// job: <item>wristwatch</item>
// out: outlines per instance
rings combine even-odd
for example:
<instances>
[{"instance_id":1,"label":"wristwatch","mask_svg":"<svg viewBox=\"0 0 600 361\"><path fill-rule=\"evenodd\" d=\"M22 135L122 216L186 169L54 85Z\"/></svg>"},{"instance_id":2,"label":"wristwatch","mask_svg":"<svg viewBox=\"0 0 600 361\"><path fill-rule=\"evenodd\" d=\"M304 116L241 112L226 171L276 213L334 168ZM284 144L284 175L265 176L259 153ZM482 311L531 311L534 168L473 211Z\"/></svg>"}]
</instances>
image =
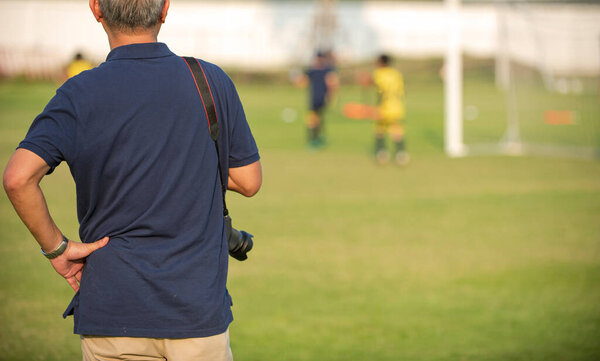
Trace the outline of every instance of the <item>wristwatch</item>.
<instances>
[{"instance_id":1,"label":"wristwatch","mask_svg":"<svg viewBox=\"0 0 600 361\"><path fill-rule=\"evenodd\" d=\"M46 258L50 259L53 259L63 254L67 247L69 240L63 235L62 234L63 239L59 245L54 251L46 253L41 248L41 252Z\"/></svg>"}]
</instances>

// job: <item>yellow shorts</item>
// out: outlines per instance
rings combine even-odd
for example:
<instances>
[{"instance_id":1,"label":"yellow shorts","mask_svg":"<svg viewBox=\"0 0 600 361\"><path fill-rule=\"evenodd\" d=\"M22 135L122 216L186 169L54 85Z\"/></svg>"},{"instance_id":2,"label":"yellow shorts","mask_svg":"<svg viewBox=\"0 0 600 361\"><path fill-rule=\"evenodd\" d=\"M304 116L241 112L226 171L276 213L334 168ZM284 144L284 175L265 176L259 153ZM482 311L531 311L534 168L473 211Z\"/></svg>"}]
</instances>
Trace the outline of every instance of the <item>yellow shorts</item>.
<instances>
[{"instance_id":1,"label":"yellow shorts","mask_svg":"<svg viewBox=\"0 0 600 361\"><path fill-rule=\"evenodd\" d=\"M405 108L403 103L399 100L387 100L382 102L379 106L379 115L381 119L385 120L385 122L390 122L394 120L402 120L405 116Z\"/></svg>"},{"instance_id":2,"label":"yellow shorts","mask_svg":"<svg viewBox=\"0 0 600 361\"><path fill-rule=\"evenodd\" d=\"M376 134L381 134L388 133L392 136L404 136L404 128L402 121L405 115L405 109L402 103L403 102L391 100L382 102L378 108L379 116L375 123L375 130Z\"/></svg>"}]
</instances>

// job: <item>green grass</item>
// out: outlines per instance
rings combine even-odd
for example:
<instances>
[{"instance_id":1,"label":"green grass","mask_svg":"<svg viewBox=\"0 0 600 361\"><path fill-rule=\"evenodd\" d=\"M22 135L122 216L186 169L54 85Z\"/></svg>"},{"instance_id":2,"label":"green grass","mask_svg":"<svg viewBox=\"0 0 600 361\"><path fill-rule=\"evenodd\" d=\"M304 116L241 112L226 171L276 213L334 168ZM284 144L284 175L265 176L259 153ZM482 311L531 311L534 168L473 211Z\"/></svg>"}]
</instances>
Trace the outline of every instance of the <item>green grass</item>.
<instances>
[{"instance_id":1,"label":"green grass","mask_svg":"<svg viewBox=\"0 0 600 361\"><path fill-rule=\"evenodd\" d=\"M347 87L340 95L339 104L327 114L329 146L321 152L308 152L304 145L303 112L306 97L302 91L282 85L239 84L239 91L261 151L264 173L264 187L254 199L230 194L228 202L237 227L255 233L255 246L247 262L231 262L229 288L234 300L235 322L231 326L232 347L237 361L282 360L298 361L371 360L597 360L600 356L600 166L599 162L531 157L477 157L450 160L442 154L442 84L408 77L408 144L412 158L409 167L377 166L371 161L371 124L343 119L338 112L341 103L367 98L358 88ZM0 360L70 360L79 359L79 338L72 334L72 321L59 318L72 293L67 283L54 273L2 193L0 197ZM54 84L0 82L0 161L3 165L33 119L53 94ZM68 235L77 235L73 183L64 165L42 182L54 219ZM281 110L287 106L298 110L300 119L288 124L281 120Z\"/></svg>"}]
</instances>

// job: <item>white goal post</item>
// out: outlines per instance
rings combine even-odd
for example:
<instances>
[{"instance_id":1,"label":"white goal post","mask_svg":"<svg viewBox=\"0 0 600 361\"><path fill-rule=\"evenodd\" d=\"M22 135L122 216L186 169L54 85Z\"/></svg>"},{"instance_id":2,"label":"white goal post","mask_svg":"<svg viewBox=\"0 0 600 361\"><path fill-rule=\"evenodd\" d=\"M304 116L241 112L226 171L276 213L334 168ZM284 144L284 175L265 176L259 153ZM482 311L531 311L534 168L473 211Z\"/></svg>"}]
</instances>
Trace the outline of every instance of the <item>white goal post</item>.
<instances>
[{"instance_id":1,"label":"white goal post","mask_svg":"<svg viewBox=\"0 0 600 361\"><path fill-rule=\"evenodd\" d=\"M445 150L448 155L453 157L466 155L463 141L462 114L462 58L460 28L460 0L445 0L447 14L448 28L448 35L445 59L444 72L444 90L445 138Z\"/></svg>"},{"instance_id":2,"label":"white goal post","mask_svg":"<svg viewBox=\"0 0 600 361\"><path fill-rule=\"evenodd\" d=\"M467 8L475 4L461 4L461 0L445 0L447 37L443 76L444 80L444 150L449 157L492 154L564 156L579 158L600 158L600 54L600 4L587 2L542 3L525 0L495 0L495 35L493 56L481 59L469 53L468 34L464 33Z\"/></svg>"}]
</instances>

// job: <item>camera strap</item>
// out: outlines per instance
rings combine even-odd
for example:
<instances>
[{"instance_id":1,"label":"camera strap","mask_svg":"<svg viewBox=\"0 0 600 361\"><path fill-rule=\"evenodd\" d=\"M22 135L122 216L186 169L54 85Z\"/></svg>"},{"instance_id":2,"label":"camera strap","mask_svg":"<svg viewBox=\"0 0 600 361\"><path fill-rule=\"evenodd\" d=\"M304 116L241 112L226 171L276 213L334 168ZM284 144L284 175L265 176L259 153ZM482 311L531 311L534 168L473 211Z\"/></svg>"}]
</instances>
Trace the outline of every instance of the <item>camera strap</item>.
<instances>
[{"instance_id":1,"label":"camera strap","mask_svg":"<svg viewBox=\"0 0 600 361\"><path fill-rule=\"evenodd\" d=\"M185 61L192 75L201 100L203 105L208 122L208 127L211 138L214 142L217 155L219 177L221 186L223 205L223 212L224 216L228 216L228 210L226 205L225 196L226 189L223 177L218 144L218 140L220 133L220 128L213 96L205 74L202 67L197 59L192 57L182 57Z\"/></svg>"}]
</instances>

